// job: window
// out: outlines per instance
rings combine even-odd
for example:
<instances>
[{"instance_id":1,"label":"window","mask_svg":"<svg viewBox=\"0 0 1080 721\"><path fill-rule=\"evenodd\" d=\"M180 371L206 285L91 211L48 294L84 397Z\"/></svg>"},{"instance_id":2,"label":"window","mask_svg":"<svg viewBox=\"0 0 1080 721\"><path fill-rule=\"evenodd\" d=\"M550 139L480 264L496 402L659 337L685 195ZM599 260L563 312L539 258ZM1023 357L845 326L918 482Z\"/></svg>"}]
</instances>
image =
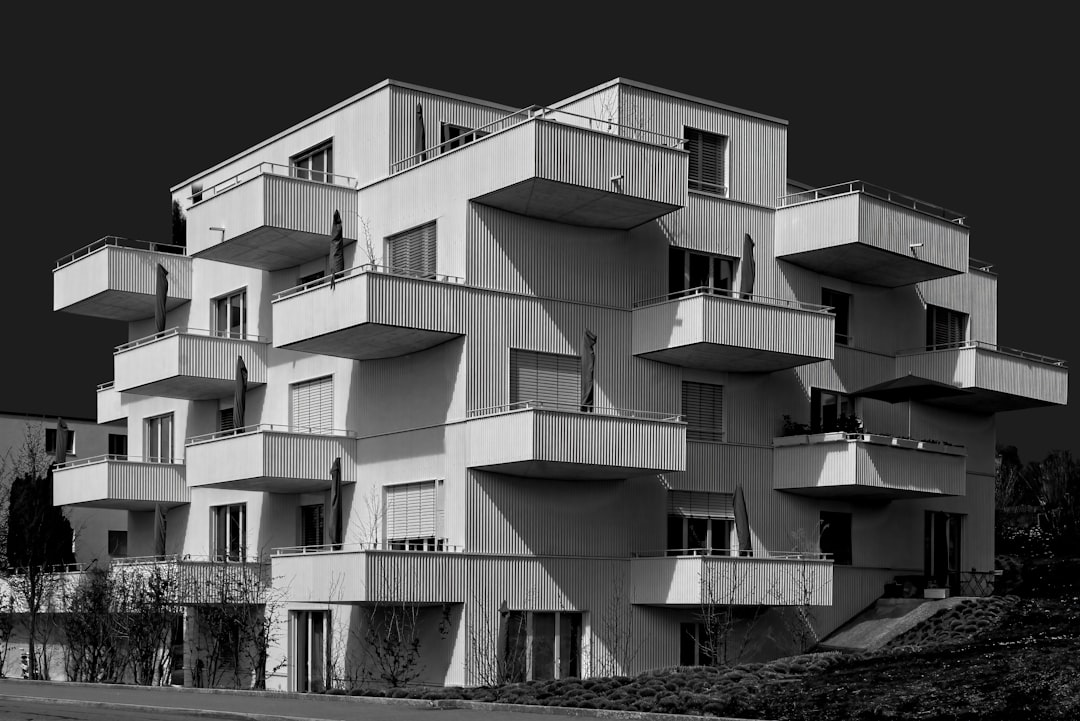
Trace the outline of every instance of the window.
<instances>
[{"instance_id":1,"label":"window","mask_svg":"<svg viewBox=\"0 0 1080 721\"><path fill-rule=\"evenodd\" d=\"M321 378L290 384L290 428L302 432L330 431L333 426L333 376L326 376Z\"/></svg>"},{"instance_id":2,"label":"window","mask_svg":"<svg viewBox=\"0 0 1080 721\"><path fill-rule=\"evenodd\" d=\"M124 558L128 556L127 543L127 530L108 530L108 551L111 558Z\"/></svg>"},{"instance_id":3,"label":"window","mask_svg":"<svg viewBox=\"0 0 1080 721\"><path fill-rule=\"evenodd\" d=\"M126 434L116 434L110 433L108 436L108 455L126 456L128 447L128 439Z\"/></svg>"},{"instance_id":4,"label":"window","mask_svg":"<svg viewBox=\"0 0 1080 721\"><path fill-rule=\"evenodd\" d=\"M290 163L294 177L307 180L328 183L332 182L333 168L333 154L332 141L327 141L317 146L292 157Z\"/></svg>"},{"instance_id":5,"label":"window","mask_svg":"<svg viewBox=\"0 0 1080 721\"><path fill-rule=\"evenodd\" d=\"M230 505L212 507L212 546L214 550L214 560L235 562L244 560L246 555L246 504L232 504Z\"/></svg>"},{"instance_id":6,"label":"window","mask_svg":"<svg viewBox=\"0 0 1080 721\"><path fill-rule=\"evenodd\" d=\"M681 491L669 491L668 496L668 510L667 543L668 555L731 555L736 547L734 523L733 494Z\"/></svg>"},{"instance_id":7,"label":"window","mask_svg":"<svg viewBox=\"0 0 1080 721\"><path fill-rule=\"evenodd\" d=\"M714 645L709 638L705 624L698 622L685 622L680 624L680 666L711 666L716 664L713 652Z\"/></svg>"},{"instance_id":8,"label":"window","mask_svg":"<svg viewBox=\"0 0 1080 721\"><path fill-rule=\"evenodd\" d=\"M705 288L721 291L732 291L735 266L734 258L695 252L687 249L672 246L669 250L669 294L699 288Z\"/></svg>"},{"instance_id":9,"label":"window","mask_svg":"<svg viewBox=\"0 0 1080 721\"><path fill-rule=\"evenodd\" d=\"M685 148L689 154L689 189L703 191L727 196L726 162L727 140L726 136L690 128L685 128L686 140Z\"/></svg>"},{"instance_id":10,"label":"window","mask_svg":"<svg viewBox=\"0 0 1080 721\"><path fill-rule=\"evenodd\" d=\"M443 122L441 126L441 148L440 152L446 152L489 134L487 131L477 131L471 128Z\"/></svg>"},{"instance_id":11,"label":"window","mask_svg":"<svg viewBox=\"0 0 1080 721\"><path fill-rule=\"evenodd\" d=\"M583 614L579 612L540 612L512 611L507 614L506 623L507 632L504 660L508 680L512 682L578 677L582 675L581 654Z\"/></svg>"},{"instance_id":12,"label":"window","mask_svg":"<svg viewBox=\"0 0 1080 721\"><path fill-rule=\"evenodd\" d=\"M218 431L228 431L234 429L234 408L226 408L218 410Z\"/></svg>"},{"instance_id":13,"label":"window","mask_svg":"<svg viewBox=\"0 0 1080 721\"><path fill-rule=\"evenodd\" d=\"M855 430L849 424L856 415L854 399L847 394L818 388L811 388L811 432L816 433Z\"/></svg>"},{"instance_id":14,"label":"window","mask_svg":"<svg viewBox=\"0 0 1080 721\"><path fill-rule=\"evenodd\" d=\"M968 315L964 313L950 309L928 304L927 309L926 336L926 344L928 349L962 343L967 340Z\"/></svg>"},{"instance_id":15,"label":"window","mask_svg":"<svg viewBox=\"0 0 1080 721\"><path fill-rule=\"evenodd\" d=\"M517 349L510 349L510 404L533 401L540 404L557 406L564 405L579 407L581 390L580 372L581 360L578 356L536 352Z\"/></svg>"},{"instance_id":16,"label":"window","mask_svg":"<svg viewBox=\"0 0 1080 721\"><path fill-rule=\"evenodd\" d=\"M57 442L57 429L48 427L45 431L45 452L48 454L55 454ZM74 447L75 431L69 428L67 431L66 454L74 454Z\"/></svg>"},{"instance_id":17,"label":"window","mask_svg":"<svg viewBox=\"0 0 1080 721\"><path fill-rule=\"evenodd\" d=\"M300 524L301 546L318 546L323 544L324 534L324 504L316 504L304 505L300 506Z\"/></svg>"},{"instance_id":18,"label":"window","mask_svg":"<svg viewBox=\"0 0 1080 721\"><path fill-rule=\"evenodd\" d=\"M822 553L830 554L835 564L852 565L852 540L851 529L852 513L820 511L820 549Z\"/></svg>"},{"instance_id":19,"label":"window","mask_svg":"<svg viewBox=\"0 0 1080 721\"><path fill-rule=\"evenodd\" d=\"M723 409L723 386L711 384L683 381L682 386L682 413L687 424L687 440L723 442L724 438Z\"/></svg>"},{"instance_id":20,"label":"window","mask_svg":"<svg viewBox=\"0 0 1080 721\"><path fill-rule=\"evenodd\" d=\"M299 277L297 285L303 285L321 279L326 275L325 271L318 271L305 275Z\"/></svg>"},{"instance_id":21,"label":"window","mask_svg":"<svg viewBox=\"0 0 1080 721\"><path fill-rule=\"evenodd\" d=\"M437 243L436 222L432 221L425 224L397 234L387 237L389 264L393 270L423 277L434 277L436 273L437 259Z\"/></svg>"},{"instance_id":22,"label":"window","mask_svg":"<svg viewBox=\"0 0 1080 721\"><path fill-rule=\"evenodd\" d=\"M849 294L825 288L822 288L822 305L834 307L835 321L835 343L845 345L851 345L850 328L850 308L852 296Z\"/></svg>"},{"instance_id":23,"label":"window","mask_svg":"<svg viewBox=\"0 0 1080 721\"><path fill-rule=\"evenodd\" d=\"M291 657L296 660L291 669L295 675L293 681L293 690L303 693L313 692L318 693L326 689L330 652L329 641L330 611L291 611L292 652Z\"/></svg>"},{"instance_id":24,"label":"window","mask_svg":"<svg viewBox=\"0 0 1080 721\"><path fill-rule=\"evenodd\" d=\"M395 550L406 550L429 551L442 550L444 546L443 529L443 482L439 480L385 486L385 536L388 544Z\"/></svg>"},{"instance_id":25,"label":"window","mask_svg":"<svg viewBox=\"0 0 1080 721\"><path fill-rule=\"evenodd\" d=\"M144 424L144 460L150 462L173 463L173 413L145 419Z\"/></svg>"},{"instance_id":26,"label":"window","mask_svg":"<svg viewBox=\"0 0 1080 721\"><path fill-rule=\"evenodd\" d=\"M213 300L213 330L219 335L224 337L244 339L247 330L246 321L247 309L245 289Z\"/></svg>"}]
</instances>

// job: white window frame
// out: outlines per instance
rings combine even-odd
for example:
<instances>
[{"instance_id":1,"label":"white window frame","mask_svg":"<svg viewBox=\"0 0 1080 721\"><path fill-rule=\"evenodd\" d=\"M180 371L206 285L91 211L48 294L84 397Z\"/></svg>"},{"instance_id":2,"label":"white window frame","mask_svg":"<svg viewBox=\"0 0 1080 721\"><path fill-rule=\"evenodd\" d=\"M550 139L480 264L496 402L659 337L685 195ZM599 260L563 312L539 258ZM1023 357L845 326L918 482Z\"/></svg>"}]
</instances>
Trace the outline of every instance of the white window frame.
<instances>
[{"instance_id":1,"label":"white window frame","mask_svg":"<svg viewBox=\"0 0 1080 721\"><path fill-rule=\"evenodd\" d=\"M211 544L213 561L234 563L245 561L247 552L247 502L236 503L211 506ZM235 555L232 550L233 531L229 516L233 508L239 509L240 514L239 547ZM222 539L222 530L225 534Z\"/></svg>"},{"instance_id":2,"label":"white window frame","mask_svg":"<svg viewBox=\"0 0 1080 721\"><path fill-rule=\"evenodd\" d=\"M446 546L444 513L445 515L445 484L443 479L424 479L424 480L385 484L382 489L382 509L381 536L384 546L396 550L425 551L443 551ZM412 486L425 486L432 485L433 501L433 527L430 534L391 534L390 519L390 499L392 494L399 490Z\"/></svg>"},{"instance_id":3,"label":"white window frame","mask_svg":"<svg viewBox=\"0 0 1080 721\"><path fill-rule=\"evenodd\" d=\"M333 137L290 157L290 174L294 177L304 180L309 180L316 182L332 184L334 179L333 158ZM322 157L322 170L313 169L315 159Z\"/></svg>"},{"instance_id":4,"label":"white window frame","mask_svg":"<svg viewBox=\"0 0 1080 721\"><path fill-rule=\"evenodd\" d=\"M228 338L243 339L247 338L248 313L247 288L245 287L211 299L211 327L215 335ZM238 296L240 302L239 311L240 315L239 324L239 331L232 331L234 308L230 301ZM225 309L225 328L221 327L221 307Z\"/></svg>"},{"instance_id":5,"label":"white window frame","mask_svg":"<svg viewBox=\"0 0 1080 721\"><path fill-rule=\"evenodd\" d=\"M175 459L175 417L173 412L143 418L143 460L147 462L162 463L173 463ZM151 452L151 445L150 441L152 436L156 436L157 444L157 452ZM168 418L168 434L164 433L164 420ZM167 440L167 454L163 448L163 440Z\"/></svg>"},{"instance_id":6,"label":"white window frame","mask_svg":"<svg viewBox=\"0 0 1080 721\"><path fill-rule=\"evenodd\" d=\"M684 125L683 130L683 136L686 141L684 147L690 154L691 158L695 156L694 139L691 135L700 133L703 140L706 136L719 139L721 144L720 157L720 163L722 163L722 177L719 184L702 178L688 177L688 187L689 191L706 193L722 197L729 197L730 193L729 170L729 159L730 136L724 134ZM697 160L700 170L701 160ZM702 153L697 152L699 159Z\"/></svg>"},{"instance_id":7,"label":"white window frame","mask_svg":"<svg viewBox=\"0 0 1080 721\"><path fill-rule=\"evenodd\" d=\"M329 374L312 378L291 382L288 387L288 416L290 429L294 429L298 432L306 432L329 431L333 429L334 423L334 396L335 390L334 385L334 374ZM305 425L298 422L297 413L294 397L298 386L329 382L330 405L325 423L317 425Z\"/></svg>"}]
</instances>

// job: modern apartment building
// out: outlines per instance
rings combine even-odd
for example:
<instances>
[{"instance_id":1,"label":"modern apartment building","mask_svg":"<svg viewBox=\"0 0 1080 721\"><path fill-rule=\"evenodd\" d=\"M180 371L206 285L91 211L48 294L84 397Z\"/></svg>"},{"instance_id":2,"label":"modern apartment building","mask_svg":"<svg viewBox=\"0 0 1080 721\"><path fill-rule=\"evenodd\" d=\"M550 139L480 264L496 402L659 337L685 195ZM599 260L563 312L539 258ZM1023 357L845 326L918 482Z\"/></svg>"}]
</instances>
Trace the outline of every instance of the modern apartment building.
<instances>
[{"instance_id":1,"label":"modern apartment building","mask_svg":"<svg viewBox=\"0 0 1080 721\"><path fill-rule=\"evenodd\" d=\"M1067 402L1065 363L997 345L995 273L968 257L969 226L959 214L861 181L814 189L788 180L786 121L618 78L547 107L516 108L386 80L172 188L186 221L185 246L105 238L57 263L54 309L127 321L130 341L116 349L114 380L99 389L99 422L127 421L129 456L69 464L56 472L56 504L127 509L129 554L148 564L198 564L199 573L266 562L280 623L267 686L312 691L376 664L365 651L373 616L406 613L420 643L419 682L442 684L621 673L706 660L709 608L730 610L749 657L779 655L791 649L790 611L822 637L876 600L898 575L964 593L993 570L995 413ZM183 634L192 639L200 624L200 599L191 598ZM341 520L336 520L331 467L339 458ZM160 267L168 274L156 328ZM238 358L246 371L246 393L237 393ZM333 243L335 214L341 219L342 251Z\"/></svg>"}]
</instances>

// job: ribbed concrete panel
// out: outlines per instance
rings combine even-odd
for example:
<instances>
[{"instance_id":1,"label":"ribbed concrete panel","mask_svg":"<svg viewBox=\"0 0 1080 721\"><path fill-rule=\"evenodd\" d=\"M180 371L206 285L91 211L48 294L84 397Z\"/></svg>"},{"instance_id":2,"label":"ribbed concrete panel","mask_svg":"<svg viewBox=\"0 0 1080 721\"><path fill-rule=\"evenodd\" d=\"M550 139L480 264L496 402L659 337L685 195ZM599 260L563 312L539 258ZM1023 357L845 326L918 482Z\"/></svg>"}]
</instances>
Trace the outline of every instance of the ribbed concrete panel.
<instances>
[{"instance_id":1,"label":"ribbed concrete panel","mask_svg":"<svg viewBox=\"0 0 1080 721\"><path fill-rule=\"evenodd\" d=\"M960 447L867 434L828 433L780 438L774 440L774 489L823 498L873 498L888 500L935 495L964 496L966 475L966 453Z\"/></svg>"},{"instance_id":2,"label":"ribbed concrete panel","mask_svg":"<svg viewBox=\"0 0 1080 721\"><path fill-rule=\"evenodd\" d=\"M948 398L932 399L929 403L985 413L1063 404L1068 402L1068 370L1064 362L1041 358L1033 354L1024 356L1020 351L1001 351L995 347L972 342L961 347L900 354L896 360L896 374L901 375L910 373L970 389L972 393Z\"/></svg>"},{"instance_id":3,"label":"ribbed concrete panel","mask_svg":"<svg viewBox=\"0 0 1080 721\"><path fill-rule=\"evenodd\" d=\"M153 317L155 308L157 273L156 266L160 263L168 272L169 285L166 306L169 311L191 300L191 258L182 255L110 245L104 246L54 270L54 309L78 314L124 321L130 321Z\"/></svg>"},{"instance_id":4,"label":"ribbed concrete panel","mask_svg":"<svg viewBox=\"0 0 1080 721\"><path fill-rule=\"evenodd\" d=\"M196 400L224 397L233 393L237 356L243 356L248 372L248 388L263 385L267 381L266 358L268 343L188 333L182 330L175 330L159 338L149 338L119 347L114 356L115 386L116 391Z\"/></svg>"},{"instance_id":5,"label":"ribbed concrete panel","mask_svg":"<svg viewBox=\"0 0 1080 721\"><path fill-rule=\"evenodd\" d=\"M465 332L471 299L481 292L458 284L370 272L356 272L337 281L333 288L327 282L274 300L272 304L275 330L274 347L363 360L394 357L422 351L445 342Z\"/></svg>"},{"instance_id":6,"label":"ribbed concrete panel","mask_svg":"<svg viewBox=\"0 0 1080 721\"><path fill-rule=\"evenodd\" d=\"M102 424L112 423L126 419L126 413L123 408L121 394L115 390L114 384L108 383L98 387L96 396L97 414L97 423Z\"/></svg>"},{"instance_id":7,"label":"ribbed concrete panel","mask_svg":"<svg viewBox=\"0 0 1080 721\"><path fill-rule=\"evenodd\" d=\"M691 297L675 299L637 308L633 312L633 354L654 360L681 366L726 371L771 372L832 358L835 317L828 313L801 309L795 306L769 304L715 295L699 295Z\"/></svg>"},{"instance_id":8,"label":"ribbed concrete panel","mask_svg":"<svg viewBox=\"0 0 1080 721\"><path fill-rule=\"evenodd\" d=\"M139 511L152 510L157 503L169 507L190 502L190 493L185 481L185 467L180 464L148 463L100 457L59 468L54 473L53 503L58 506L71 505Z\"/></svg>"},{"instance_id":9,"label":"ribbed concrete panel","mask_svg":"<svg viewBox=\"0 0 1080 721\"><path fill-rule=\"evenodd\" d=\"M188 246L190 254L197 257L242 265L263 270L277 270L298 265L327 255L334 210L339 210L343 224L343 235L348 240L356 240L358 223L356 189L350 185L336 185L294 178L257 168L240 177L235 185L207 197L188 210Z\"/></svg>"},{"instance_id":10,"label":"ribbed concrete panel","mask_svg":"<svg viewBox=\"0 0 1080 721\"><path fill-rule=\"evenodd\" d=\"M798 605L808 598L814 606L832 605L832 563L828 561L779 558L740 558L712 556L708 557L672 557L636 558L631 561L633 580L632 602L636 604L686 606L699 608L703 605Z\"/></svg>"},{"instance_id":11,"label":"ribbed concrete panel","mask_svg":"<svg viewBox=\"0 0 1080 721\"><path fill-rule=\"evenodd\" d=\"M782 207L777 211L776 257L829 276L867 284L891 287L906 285L965 272L968 264L968 229L964 226L873 197L861 192L850 192Z\"/></svg>"},{"instance_id":12,"label":"ribbed concrete panel","mask_svg":"<svg viewBox=\"0 0 1080 721\"><path fill-rule=\"evenodd\" d=\"M330 468L335 458L342 458L342 482L354 483L357 475L356 439L348 436L299 433L260 429L253 432L229 435L188 443L185 452L190 487L216 487L282 493L298 493L324 491L331 487Z\"/></svg>"},{"instance_id":13,"label":"ribbed concrete panel","mask_svg":"<svg viewBox=\"0 0 1080 721\"><path fill-rule=\"evenodd\" d=\"M610 479L685 469L685 424L600 414L527 409L469 420L467 466L512 475L547 478Z\"/></svg>"}]
</instances>

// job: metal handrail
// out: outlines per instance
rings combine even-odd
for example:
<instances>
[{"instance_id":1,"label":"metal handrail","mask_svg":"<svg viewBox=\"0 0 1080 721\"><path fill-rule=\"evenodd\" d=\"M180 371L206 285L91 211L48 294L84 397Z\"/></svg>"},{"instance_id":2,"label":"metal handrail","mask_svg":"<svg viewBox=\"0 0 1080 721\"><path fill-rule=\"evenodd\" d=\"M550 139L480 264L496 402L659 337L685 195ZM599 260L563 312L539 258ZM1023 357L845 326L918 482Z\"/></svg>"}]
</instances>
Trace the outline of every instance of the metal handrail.
<instances>
[{"instance_id":1,"label":"metal handrail","mask_svg":"<svg viewBox=\"0 0 1080 721\"><path fill-rule=\"evenodd\" d=\"M119 558L113 558L110 565L123 566L194 563L207 564L217 564L230 566L249 565L255 565L266 566L268 559L256 557L247 557L235 560L226 560L222 555L165 554Z\"/></svg>"},{"instance_id":2,"label":"metal handrail","mask_svg":"<svg viewBox=\"0 0 1080 721\"><path fill-rule=\"evenodd\" d=\"M967 227L966 216L937 205L860 180L846 182L782 196L778 200L779 207L787 207L802 203L845 194L858 192L930 215Z\"/></svg>"},{"instance_id":3,"label":"metal handrail","mask_svg":"<svg viewBox=\"0 0 1080 721\"><path fill-rule=\"evenodd\" d=\"M994 264L989 262L969 257L968 261L969 265L969 269L993 274L997 274L993 270Z\"/></svg>"},{"instance_id":4,"label":"metal handrail","mask_svg":"<svg viewBox=\"0 0 1080 721\"><path fill-rule=\"evenodd\" d=\"M194 335L217 338L269 343L269 338L259 335L226 331L218 331L203 329L183 327L173 327L157 333L117 346L114 352L119 353L175 335Z\"/></svg>"},{"instance_id":5,"label":"metal handrail","mask_svg":"<svg viewBox=\"0 0 1080 721\"><path fill-rule=\"evenodd\" d=\"M588 126L573 121L567 124L598 132L602 132L663 147L682 148L687 140L643 128L625 125L568 111L537 105L530 105L463 134L473 138L464 141L460 136L414 153L390 164L389 174L392 175L414 165L440 156L447 151L459 148L532 120L542 120L550 122L560 122L557 116L581 119L588 121ZM644 140L631 136L642 133L657 140ZM612 133L610 129L618 129L618 133ZM603 130L593 124L608 128ZM622 131L626 131L629 135L624 135ZM454 146L447 149L443 146Z\"/></svg>"},{"instance_id":6,"label":"metal handrail","mask_svg":"<svg viewBox=\"0 0 1080 721\"><path fill-rule=\"evenodd\" d=\"M349 176L339 175L322 171L312 170L269 162L260 162L211 187L191 193L187 199L191 201L193 205L199 203L262 175L276 175L319 184L353 188L358 188L357 180ZM321 176L321 179L299 177L303 174L314 176Z\"/></svg>"},{"instance_id":7,"label":"metal handrail","mask_svg":"<svg viewBox=\"0 0 1080 721\"><path fill-rule=\"evenodd\" d=\"M741 560L768 561L799 560L827 562L831 562L832 553L808 552L774 552L762 551L756 552L751 550L688 548L690 549L669 549L649 550L632 553L632 558L689 557Z\"/></svg>"},{"instance_id":8,"label":"metal handrail","mask_svg":"<svg viewBox=\"0 0 1080 721\"><path fill-rule=\"evenodd\" d=\"M1068 367L1066 360L1041 355L1022 350L976 340L970 340L939 344L935 344L914 348L910 348L896 351L895 355L900 356L915 355L930 352L959 349L980 348L1024 359L1064 368Z\"/></svg>"},{"instance_id":9,"label":"metal handrail","mask_svg":"<svg viewBox=\"0 0 1080 721\"><path fill-rule=\"evenodd\" d=\"M595 406L589 406L589 410L582 411L582 406L564 403L555 403L533 400L528 400L512 403L470 410L467 415L471 417L481 417L530 410L544 410L585 415L599 415L646 420L680 423L684 421L681 414L673 414L658 412Z\"/></svg>"},{"instance_id":10,"label":"metal handrail","mask_svg":"<svg viewBox=\"0 0 1080 721\"><path fill-rule=\"evenodd\" d=\"M353 438L357 438L357 432L351 430L327 429L305 426L259 423L236 428L199 435L187 438L185 442L187 446L225 438L262 432L276 432L300 435L339 436Z\"/></svg>"},{"instance_id":11,"label":"metal handrail","mask_svg":"<svg viewBox=\"0 0 1080 721\"><path fill-rule=\"evenodd\" d=\"M336 272L331 276L325 276L291 288L275 293L272 298L272 303L313 289L334 283L353 276L369 273L444 283L461 285L465 283L464 278L446 275L416 271L409 269L386 266L369 263Z\"/></svg>"},{"instance_id":12,"label":"metal handrail","mask_svg":"<svg viewBox=\"0 0 1080 721\"><path fill-rule=\"evenodd\" d=\"M56 261L55 269L59 269L102 248L109 246L179 255L186 255L186 247L177 245L151 242L117 236L105 236Z\"/></svg>"},{"instance_id":13,"label":"metal handrail","mask_svg":"<svg viewBox=\"0 0 1080 721\"><path fill-rule=\"evenodd\" d=\"M116 381L107 381L109 382L102 383L97 386L97 392L101 392L105 391L110 390L114 387Z\"/></svg>"},{"instance_id":14,"label":"metal handrail","mask_svg":"<svg viewBox=\"0 0 1080 721\"><path fill-rule=\"evenodd\" d=\"M808 303L795 300L782 299L759 295L745 294L734 290L714 288L707 286L701 286L685 290L677 291L660 296L634 302L632 307L636 309L675 300L702 295L709 295L723 297L730 299L767 305L771 305L827 314L835 309L831 306Z\"/></svg>"},{"instance_id":15,"label":"metal handrail","mask_svg":"<svg viewBox=\"0 0 1080 721\"><path fill-rule=\"evenodd\" d=\"M464 553L464 547L459 545L439 544L435 548L413 549L396 547L406 542L391 541L389 542L369 542L338 544L327 543L323 544L274 548L271 552L273 556L306 555L332 553L375 551L390 551L422 553Z\"/></svg>"},{"instance_id":16,"label":"metal handrail","mask_svg":"<svg viewBox=\"0 0 1080 721\"><path fill-rule=\"evenodd\" d=\"M111 461L134 463L143 463L159 465L183 465L183 458L174 457L170 460L165 460L152 457L137 456L124 454L100 454L93 456L78 459L55 465L53 470L59 470Z\"/></svg>"}]
</instances>

